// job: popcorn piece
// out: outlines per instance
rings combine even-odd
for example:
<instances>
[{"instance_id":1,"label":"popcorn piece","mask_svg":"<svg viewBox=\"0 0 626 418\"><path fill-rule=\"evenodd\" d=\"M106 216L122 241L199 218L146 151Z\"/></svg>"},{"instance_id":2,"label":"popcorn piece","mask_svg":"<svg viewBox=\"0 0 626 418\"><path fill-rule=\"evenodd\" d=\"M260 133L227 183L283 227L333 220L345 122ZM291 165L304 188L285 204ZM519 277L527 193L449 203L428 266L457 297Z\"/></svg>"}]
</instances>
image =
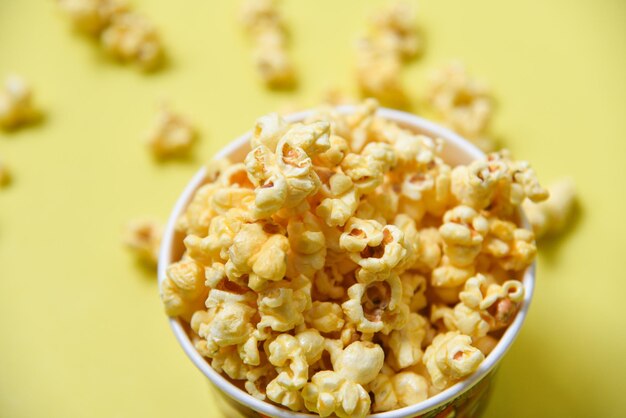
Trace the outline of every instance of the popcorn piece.
<instances>
[{"instance_id":1,"label":"popcorn piece","mask_svg":"<svg viewBox=\"0 0 626 418\"><path fill-rule=\"evenodd\" d=\"M438 390L443 390L451 384L475 371L485 357L479 350L471 345L471 337L463 335L454 331L436 336L431 344L426 350L424 354L423 361L429 373L434 388Z\"/></svg>"},{"instance_id":2,"label":"popcorn piece","mask_svg":"<svg viewBox=\"0 0 626 418\"><path fill-rule=\"evenodd\" d=\"M320 227L320 221L308 211L301 219L293 218L289 220L287 227L287 234L291 251L288 256L287 273L287 277L295 277L300 274L312 278L316 272L324 267L326 255L325 237Z\"/></svg>"},{"instance_id":3,"label":"popcorn piece","mask_svg":"<svg viewBox=\"0 0 626 418\"><path fill-rule=\"evenodd\" d=\"M528 267L532 262L536 254L536 247L533 233L523 228L518 228L514 223L497 219L489 219L489 232L485 240L483 251L493 256L503 269L507 270L522 271Z\"/></svg>"},{"instance_id":4,"label":"popcorn piece","mask_svg":"<svg viewBox=\"0 0 626 418\"><path fill-rule=\"evenodd\" d=\"M295 74L293 66L286 50L287 40L287 35L284 23L274 0L247 0L242 3L241 14L242 23L254 43L254 49L253 56L257 71L268 87L274 88L291 87L295 82Z\"/></svg>"},{"instance_id":5,"label":"popcorn piece","mask_svg":"<svg viewBox=\"0 0 626 418\"><path fill-rule=\"evenodd\" d=\"M303 311L311 308L311 282L304 276L300 276L289 283L277 283L270 286L265 290L260 292L258 298L258 307L261 319L257 326L259 330L268 327L275 331L284 332L304 323Z\"/></svg>"},{"instance_id":6,"label":"popcorn piece","mask_svg":"<svg viewBox=\"0 0 626 418\"><path fill-rule=\"evenodd\" d=\"M441 259L441 264L433 270L431 277L431 284L435 287L439 287L454 288L462 285L475 273L475 269L474 265L470 265L462 267L457 267L451 263L449 257L445 256Z\"/></svg>"},{"instance_id":7,"label":"popcorn piece","mask_svg":"<svg viewBox=\"0 0 626 418\"><path fill-rule=\"evenodd\" d=\"M327 333L341 330L344 325L343 312L340 305L330 302L322 302L316 301L312 303L312 308L305 313L305 320L307 324L322 332Z\"/></svg>"},{"instance_id":8,"label":"popcorn piece","mask_svg":"<svg viewBox=\"0 0 626 418\"><path fill-rule=\"evenodd\" d=\"M357 328L361 332L372 333L381 331L387 335L393 329L401 329L406 322L408 314L408 306L402 303L402 286L397 275L393 274L383 281L373 282L368 285L358 283L351 286L348 290L349 300L341 305L346 316Z\"/></svg>"},{"instance_id":9,"label":"popcorn piece","mask_svg":"<svg viewBox=\"0 0 626 418\"><path fill-rule=\"evenodd\" d=\"M316 214L322 218L328 226L343 226L351 216L353 216L358 206L359 200L359 195L351 179L343 173L336 173L330 179L330 197L324 199L316 209Z\"/></svg>"},{"instance_id":10,"label":"popcorn piece","mask_svg":"<svg viewBox=\"0 0 626 418\"><path fill-rule=\"evenodd\" d=\"M375 379L382 367L384 362L384 353L382 349L379 345L366 341L357 341L352 343L341 351L332 349L332 346L326 346L332 350L330 352L334 371L345 378L361 385L365 385Z\"/></svg>"},{"instance_id":11,"label":"popcorn piece","mask_svg":"<svg viewBox=\"0 0 626 418\"><path fill-rule=\"evenodd\" d=\"M422 272L427 273L432 271L440 262L442 255L442 247L443 243L438 228L424 228L419 231L419 238L420 242L419 249L419 256L417 260L417 264L413 267Z\"/></svg>"},{"instance_id":12,"label":"popcorn piece","mask_svg":"<svg viewBox=\"0 0 626 418\"><path fill-rule=\"evenodd\" d=\"M452 180L451 184L452 192L461 204L472 207L477 210L484 209L491 205L496 191L501 180L507 177L507 167L500 161L479 161L472 161L468 166L459 165L452 170Z\"/></svg>"},{"instance_id":13,"label":"popcorn piece","mask_svg":"<svg viewBox=\"0 0 626 418\"><path fill-rule=\"evenodd\" d=\"M144 219L137 219L128 223L125 229L124 236L124 243L141 261L151 266L155 266L158 262L162 231L162 226L156 221Z\"/></svg>"},{"instance_id":14,"label":"popcorn piece","mask_svg":"<svg viewBox=\"0 0 626 418\"><path fill-rule=\"evenodd\" d=\"M470 77L461 62L453 62L448 65L432 73L430 77L427 98L429 104L443 121L462 136L472 141L486 151L490 151L494 146L493 142L485 136L493 111L493 100L488 87L482 82Z\"/></svg>"},{"instance_id":15,"label":"popcorn piece","mask_svg":"<svg viewBox=\"0 0 626 418\"><path fill-rule=\"evenodd\" d=\"M548 186L548 190L550 197L545 201L538 203L534 203L528 200L524 201L522 205L524 212L533 228L534 233L537 238L541 238L545 235L556 234L563 230L566 226L571 217L575 204L576 191L573 180L566 178L558 181Z\"/></svg>"},{"instance_id":16,"label":"popcorn piece","mask_svg":"<svg viewBox=\"0 0 626 418\"><path fill-rule=\"evenodd\" d=\"M420 362L423 354L422 347L422 343L426 336L428 328L428 323L427 319L416 313L410 313L405 326L398 330L394 330L387 336L383 336L383 340L393 355L393 364L396 369L403 369L414 365Z\"/></svg>"},{"instance_id":17,"label":"popcorn piece","mask_svg":"<svg viewBox=\"0 0 626 418\"><path fill-rule=\"evenodd\" d=\"M330 265L317 272L313 281L316 294L320 295L320 297L325 297L331 299L343 299L346 294L345 286L343 286L344 280L344 275L340 273L336 266Z\"/></svg>"},{"instance_id":18,"label":"popcorn piece","mask_svg":"<svg viewBox=\"0 0 626 418\"><path fill-rule=\"evenodd\" d=\"M422 376L414 372L406 371L390 376L381 373L377 377L369 386L370 391L374 394L374 403L371 408L375 412L381 412L404 407L418 403L424 400L428 397L428 381Z\"/></svg>"},{"instance_id":19,"label":"popcorn piece","mask_svg":"<svg viewBox=\"0 0 626 418\"><path fill-rule=\"evenodd\" d=\"M411 312L416 312L426 307L428 303L426 295L427 285L427 279L422 275L411 272L405 272L400 277L403 291L403 301L409 308Z\"/></svg>"},{"instance_id":20,"label":"popcorn piece","mask_svg":"<svg viewBox=\"0 0 626 418\"><path fill-rule=\"evenodd\" d=\"M213 356L211 361L211 365L216 371L225 373L229 378L236 380L241 380L245 379L249 369L241 360L237 354L235 347L231 346L227 347L224 347L218 350ZM206 341L201 341L195 346L201 353L205 350Z\"/></svg>"},{"instance_id":21,"label":"popcorn piece","mask_svg":"<svg viewBox=\"0 0 626 418\"><path fill-rule=\"evenodd\" d=\"M344 378L339 373L332 371L320 371L313 376L310 383L307 383L302 390L302 396L306 407L309 411L317 413L322 417L326 417L334 414L340 418L364 418L367 414L369 410L371 401L369 395L361 385Z\"/></svg>"},{"instance_id":22,"label":"popcorn piece","mask_svg":"<svg viewBox=\"0 0 626 418\"><path fill-rule=\"evenodd\" d=\"M193 260L182 260L169 266L166 271L166 278L161 285L161 296L167 314L172 317L180 316L188 319L192 313L201 308L207 295L207 290L203 285L203 272L201 266Z\"/></svg>"},{"instance_id":23,"label":"popcorn piece","mask_svg":"<svg viewBox=\"0 0 626 418\"><path fill-rule=\"evenodd\" d=\"M16 75L9 75L6 79L3 87L0 91L0 128L8 130L13 129L36 120L39 115L32 102L32 91L30 87L23 78Z\"/></svg>"},{"instance_id":24,"label":"popcorn piece","mask_svg":"<svg viewBox=\"0 0 626 418\"><path fill-rule=\"evenodd\" d=\"M444 248L444 252L448 257L451 264L462 267L472 264L474 260L481 250L484 237L487 233L488 225L487 219L468 206L458 206L445 213L443 220L444 224L438 229L445 244Z\"/></svg>"},{"instance_id":25,"label":"popcorn piece","mask_svg":"<svg viewBox=\"0 0 626 418\"><path fill-rule=\"evenodd\" d=\"M153 125L147 135L146 140L150 150L156 158L167 158L187 154L190 150L197 137L197 133L191 124L182 116L172 112L166 104L161 106Z\"/></svg>"},{"instance_id":26,"label":"popcorn piece","mask_svg":"<svg viewBox=\"0 0 626 418\"><path fill-rule=\"evenodd\" d=\"M274 366L269 363L267 363L262 366L250 369L246 374L246 381L244 385L246 391L259 400L266 400L266 388L271 381L275 378L277 373Z\"/></svg>"},{"instance_id":27,"label":"popcorn piece","mask_svg":"<svg viewBox=\"0 0 626 418\"><path fill-rule=\"evenodd\" d=\"M101 32L101 41L102 45L107 52L121 61L126 62L134 62L144 70L153 70L161 64L163 57L163 48L157 32L153 25L144 17L134 12L124 12L124 13L113 15L110 24Z\"/></svg>"},{"instance_id":28,"label":"popcorn piece","mask_svg":"<svg viewBox=\"0 0 626 418\"><path fill-rule=\"evenodd\" d=\"M273 234L265 232L259 223L242 225L239 231L235 236L228 252L229 259L226 265L226 274L232 281L247 274L249 278L248 286L252 289L258 291L262 289L268 281L279 281L285 277L286 269L286 262L289 245L288 239L283 234Z\"/></svg>"}]
</instances>

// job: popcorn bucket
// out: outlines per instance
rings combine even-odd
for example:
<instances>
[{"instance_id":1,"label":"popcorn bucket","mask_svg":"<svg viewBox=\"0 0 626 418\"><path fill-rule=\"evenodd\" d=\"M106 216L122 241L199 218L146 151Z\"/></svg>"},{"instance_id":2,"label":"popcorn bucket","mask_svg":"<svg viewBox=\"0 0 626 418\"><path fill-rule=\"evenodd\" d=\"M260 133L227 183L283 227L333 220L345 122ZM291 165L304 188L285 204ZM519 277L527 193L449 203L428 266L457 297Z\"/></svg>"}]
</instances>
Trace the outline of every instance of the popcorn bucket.
<instances>
[{"instance_id":1,"label":"popcorn bucket","mask_svg":"<svg viewBox=\"0 0 626 418\"><path fill-rule=\"evenodd\" d=\"M528 268L523 277L525 295L519 311L514 320L506 330L495 347L473 374L438 394L419 403L399 409L370 415L377 418L442 417L478 417L486 405L498 364L517 336L526 317L533 293L535 274L535 263ZM313 417L318 415L294 412L268 402L257 399L213 369L207 361L196 351L187 332L189 327L177 318L169 318L170 325L175 335L185 352L198 369L203 373L216 388L216 399L226 416L269 417ZM449 165L465 164L485 156L479 149L453 132L431 122L411 114L395 110L379 108L378 115L411 130L433 137L441 138L444 142L442 156ZM175 230L176 221L181 216L196 190L205 182L206 169L202 168L192 179L178 200L169 219L163 238L159 259L158 274L160 285L166 276L166 268L171 262L179 260L184 248L182 240L183 236ZM249 150L250 131L225 147L214 157L218 159L227 157L234 161L243 161ZM290 115L284 119L290 122L302 121L312 114L311 110ZM336 109L343 114L355 112L354 106L341 106ZM522 213L522 221L525 227L530 227Z\"/></svg>"}]
</instances>

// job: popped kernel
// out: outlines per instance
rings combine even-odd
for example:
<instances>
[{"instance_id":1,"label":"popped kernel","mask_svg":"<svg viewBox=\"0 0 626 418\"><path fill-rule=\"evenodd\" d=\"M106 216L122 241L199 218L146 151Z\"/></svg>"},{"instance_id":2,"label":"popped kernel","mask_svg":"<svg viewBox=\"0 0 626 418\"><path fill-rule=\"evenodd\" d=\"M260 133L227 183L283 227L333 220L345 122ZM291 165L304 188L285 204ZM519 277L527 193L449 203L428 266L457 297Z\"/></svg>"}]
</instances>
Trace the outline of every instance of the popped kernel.
<instances>
[{"instance_id":1,"label":"popped kernel","mask_svg":"<svg viewBox=\"0 0 626 418\"><path fill-rule=\"evenodd\" d=\"M72 22L76 29L89 35L96 35L110 25L113 17L128 10L127 6L124 2L116 0L59 0L59 6Z\"/></svg>"},{"instance_id":2,"label":"popped kernel","mask_svg":"<svg viewBox=\"0 0 626 418\"><path fill-rule=\"evenodd\" d=\"M254 44L253 58L258 74L268 87L275 88L292 87L295 82L295 73L293 65L287 53L287 33L284 22L274 0L246 0L242 4L240 12L242 24L248 33Z\"/></svg>"},{"instance_id":3,"label":"popped kernel","mask_svg":"<svg viewBox=\"0 0 626 418\"><path fill-rule=\"evenodd\" d=\"M347 379L343 377L338 373L330 370L318 371L305 386L302 391L302 395L306 408L310 411L317 413L322 417L326 417L334 414L340 418L364 418L367 414L369 410L371 402L370 398L363 386Z\"/></svg>"},{"instance_id":4,"label":"popped kernel","mask_svg":"<svg viewBox=\"0 0 626 418\"><path fill-rule=\"evenodd\" d=\"M465 68L460 62L456 61L431 73L426 96L428 103L443 122L462 136L473 142L485 151L491 151L495 145L486 135L493 111L493 100L490 90L484 82L470 77Z\"/></svg>"},{"instance_id":5,"label":"popped kernel","mask_svg":"<svg viewBox=\"0 0 626 418\"><path fill-rule=\"evenodd\" d=\"M432 384L435 389L442 390L451 384L468 375L476 370L484 358L484 356L481 351L471 345L471 337L463 335L456 331L452 331L444 334L440 334L435 337L432 343L426 350L424 354L423 361L431 378Z\"/></svg>"},{"instance_id":6,"label":"popped kernel","mask_svg":"<svg viewBox=\"0 0 626 418\"><path fill-rule=\"evenodd\" d=\"M168 105L164 104L160 108L152 125L146 136L146 142L152 154L158 158L166 158L188 154L197 138L197 132L190 122L180 115L172 111Z\"/></svg>"},{"instance_id":7,"label":"popped kernel","mask_svg":"<svg viewBox=\"0 0 626 418\"><path fill-rule=\"evenodd\" d=\"M550 184L547 188L550 196L547 200L539 203L535 203L529 200L525 200L522 205L524 212L532 226L535 235L538 240L545 235L556 234L563 230L566 226L571 218L575 204L576 192L573 180L566 178Z\"/></svg>"},{"instance_id":8,"label":"popped kernel","mask_svg":"<svg viewBox=\"0 0 626 418\"><path fill-rule=\"evenodd\" d=\"M521 282L514 280L531 264L536 252L533 233L519 226L518 208L525 199L540 201L547 196L527 163L514 161L506 151L489 155L486 160L452 168L442 160L443 141L412 132L378 116L376 100L368 100L348 116L326 107L300 123L288 123L275 113L258 119L250 138L251 148L244 161L213 164L178 224L186 250L180 263L189 263L163 282L162 293L169 314L191 323L190 337L196 348L217 369L257 398L295 411L347 417L400 408L426 399L475 371L518 312L525 293Z\"/></svg>"},{"instance_id":9,"label":"popped kernel","mask_svg":"<svg viewBox=\"0 0 626 418\"><path fill-rule=\"evenodd\" d=\"M104 29L101 34L101 43L103 47L109 54L123 62L132 62L136 64L144 70L148 71L156 68L161 64L163 57L163 49L160 38L154 26L144 17L134 12L126 12L113 15L110 23Z\"/></svg>"},{"instance_id":10,"label":"popped kernel","mask_svg":"<svg viewBox=\"0 0 626 418\"><path fill-rule=\"evenodd\" d=\"M6 79L0 91L0 128L8 130L27 124L36 120L38 116L38 112L34 106L32 98L32 89L23 78L17 75L9 75Z\"/></svg>"},{"instance_id":11,"label":"popped kernel","mask_svg":"<svg viewBox=\"0 0 626 418\"><path fill-rule=\"evenodd\" d=\"M136 255L138 259L150 266L156 266L158 262L161 239L163 228L161 224L153 220L145 219L136 219L128 223L125 228L123 241L126 246ZM0 173L3 171L0 165Z\"/></svg>"},{"instance_id":12,"label":"popped kernel","mask_svg":"<svg viewBox=\"0 0 626 418\"><path fill-rule=\"evenodd\" d=\"M338 304L330 302L322 302L316 301L312 303L312 307L305 314L305 320L308 325L324 333L328 333L341 330L343 327L345 322L343 318L343 312L341 306Z\"/></svg>"},{"instance_id":13,"label":"popped kernel","mask_svg":"<svg viewBox=\"0 0 626 418\"><path fill-rule=\"evenodd\" d=\"M425 377L410 371L404 371L393 375L379 374L375 380L369 386L370 391L374 394L374 402L371 409L375 412L380 412L387 411L404 407L418 403L424 400L428 397L428 383Z\"/></svg>"}]
</instances>

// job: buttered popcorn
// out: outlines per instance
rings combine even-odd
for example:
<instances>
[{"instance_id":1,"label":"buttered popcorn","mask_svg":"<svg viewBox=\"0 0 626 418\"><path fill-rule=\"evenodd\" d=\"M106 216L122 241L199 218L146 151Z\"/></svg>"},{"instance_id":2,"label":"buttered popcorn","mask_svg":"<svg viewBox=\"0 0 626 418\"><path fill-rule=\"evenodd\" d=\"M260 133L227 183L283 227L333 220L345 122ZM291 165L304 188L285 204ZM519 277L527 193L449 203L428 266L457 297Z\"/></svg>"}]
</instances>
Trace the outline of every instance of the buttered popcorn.
<instances>
[{"instance_id":1,"label":"buttered popcorn","mask_svg":"<svg viewBox=\"0 0 626 418\"><path fill-rule=\"evenodd\" d=\"M276 4L276 0L244 0L241 7L241 21L254 45L253 58L256 69L260 77L268 87L275 88L291 87L295 82L295 71L291 60L287 52L288 35L284 22Z\"/></svg>"},{"instance_id":2,"label":"buttered popcorn","mask_svg":"<svg viewBox=\"0 0 626 418\"><path fill-rule=\"evenodd\" d=\"M36 120L39 115L33 104L31 88L22 77L15 75L9 75L6 79L3 86L0 87L0 129L13 129Z\"/></svg>"},{"instance_id":3,"label":"buttered popcorn","mask_svg":"<svg viewBox=\"0 0 626 418\"><path fill-rule=\"evenodd\" d=\"M104 50L112 56L123 62L132 62L144 70L153 70L162 63L163 53L163 47L159 36L155 28L149 20L133 11L123 0L58 0L60 7L72 22L75 28L86 35L98 38Z\"/></svg>"},{"instance_id":4,"label":"buttered popcorn","mask_svg":"<svg viewBox=\"0 0 626 418\"><path fill-rule=\"evenodd\" d=\"M519 310L525 293L521 277L536 255L533 232L521 227L517 211L524 201L542 202L548 195L527 163L515 161L504 151L466 165L451 167L441 158L442 141L403 128L376 115L377 103L371 99L346 116L328 108L322 109L304 122L288 123L275 113L258 119L251 134L250 150L243 162L214 161L176 227L184 237L184 255L169 267L160 289L167 313L190 323L192 342L216 370L237 381L253 396L295 411L312 412L321 416L362 417L371 412L388 411L423 401L475 372ZM395 39L397 51L413 51L411 41Z\"/></svg>"},{"instance_id":5,"label":"buttered popcorn","mask_svg":"<svg viewBox=\"0 0 626 418\"><path fill-rule=\"evenodd\" d=\"M146 136L146 141L150 151L157 158L166 158L184 155L189 152L197 137L197 133L194 127L182 116L172 111L168 105L164 104L160 108L152 125Z\"/></svg>"}]
</instances>

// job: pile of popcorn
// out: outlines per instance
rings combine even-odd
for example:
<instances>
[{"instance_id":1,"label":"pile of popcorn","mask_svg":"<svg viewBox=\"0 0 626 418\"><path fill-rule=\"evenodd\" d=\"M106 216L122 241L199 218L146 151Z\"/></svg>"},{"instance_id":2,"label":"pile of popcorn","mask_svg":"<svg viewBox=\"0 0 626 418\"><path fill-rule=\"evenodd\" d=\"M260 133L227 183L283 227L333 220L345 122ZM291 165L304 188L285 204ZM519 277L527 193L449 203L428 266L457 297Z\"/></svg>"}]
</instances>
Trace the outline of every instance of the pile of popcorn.
<instances>
[{"instance_id":1,"label":"pile of popcorn","mask_svg":"<svg viewBox=\"0 0 626 418\"><path fill-rule=\"evenodd\" d=\"M123 62L132 62L145 70L152 70L162 63L163 51L161 41L155 28L146 18L131 10L123 0L58 0L61 8L67 15L77 29L86 34L94 37L98 37L102 46L109 54Z\"/></svg>"},{"instance_id":2,"label":"pile of popcorn","mask_svg":"<svg viewBox=\"0 0 626 418\"><path fill-rule=\"evenodd\" d=\"M295 80L295 73L293 65L287 51L287 33L285 25L274 0L246 0L242 3L241 12L241 22L254 44L253 58L255 66L260 77L268 87L277 88L294 86Z\"/></svg>"},{"instance_id":3,"label":"pile of popcorn","mask_svg":"<svg viewBox=\"0 0 626 418\"><path fill-rule=\"evenodd\" d=\"M401 73L404 63L416 57L422 51L422 40L416 28L414 10L406 3L398 2L376 13L371 20L367 35L358 40L356 53L356 78L360 89L363 96L376 98L383 104L398 107L405 107L408 103L408 98L401 79Z\"/></svg>"},{"instance_id":4,"label":"pile of popcorn","mask_svg":"<svg viewBox=\"0 0 626 418\"><path fill-rule=\"evenodd\" d=\"M196 192L177 226L184 235L185 251L180 260L170 265L160 290L167 314L188 322L194 346L214 367L251 395L297 411L309 411L323 416L362 417L371 412L386 411L417 403L440 392L474 372L516 315L525 292L520 278L537 254L533 232L519 226L518 209L525 200L540 202L548 197L527 162L513 161L505 150L466 165L451 167L441 157L443 141L408 130L377 115L377 102L368 99L351 114L341 115L331 108L320 109L305 122L289 124L275 113L258 119L251 134L251 149L244 162L214 161L203 185Z\"/></svg>"}]
</instances>

